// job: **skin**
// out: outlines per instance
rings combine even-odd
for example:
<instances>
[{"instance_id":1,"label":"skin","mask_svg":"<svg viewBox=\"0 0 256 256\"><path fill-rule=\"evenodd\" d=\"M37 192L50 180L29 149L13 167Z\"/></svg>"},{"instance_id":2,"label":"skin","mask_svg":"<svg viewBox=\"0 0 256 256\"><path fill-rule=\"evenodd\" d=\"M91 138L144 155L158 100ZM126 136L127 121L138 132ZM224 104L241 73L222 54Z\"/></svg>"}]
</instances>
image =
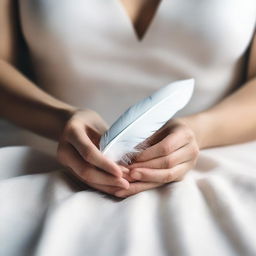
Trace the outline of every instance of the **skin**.
<instances>
[{"instance_id":1,"label":"skin","mask_svg":"<svg viewBox=\"0 0 256 256\"><path fill-rule=\"evenodd\" d=\"M1 0L0 6L0 116L20 126L59 142L57 154L58 160L76 176L85 183L94 188L117 197L124 198L146 190L161 186L167 183L181 180L188 171L193 168L197 160L200 149L239 143L256 140L256 36L250 48L250 56L248 60L248 81L233 93L211 108L197 114L172 120L168 122L148 140L149 147L135 157L133 164L125 168L104 157L99 150L98 146L99 138L108 127L103 119L95 111L88 109L79 109L53 97L39 88L21 72L17 63L21 36L19 29L19 22L15 12L17 8L15 0ZM126 1L122 1L134 25L138 23L143 24L138 21L142 8L146 4L145 0L137 1L133 0L130 11ZM142 35L147 26L144 21L144 26L140 25L134 28L141 31L137 33ZM156 1L148 1L151 5L156 7Z\"/></svg>"},{"instance_id":2,"label":"skin","mask_svg":"<svg viewBox=\"0 0 256 256\"><path fill-rule=\"evenodd\" d=\"M135 33L137 36L138 40L142 40L144 35L145 35L146 31L150 24L161 1L162 0L120 0L120 1L123 5L133 25Z\"/></svg>"}]
</instances>

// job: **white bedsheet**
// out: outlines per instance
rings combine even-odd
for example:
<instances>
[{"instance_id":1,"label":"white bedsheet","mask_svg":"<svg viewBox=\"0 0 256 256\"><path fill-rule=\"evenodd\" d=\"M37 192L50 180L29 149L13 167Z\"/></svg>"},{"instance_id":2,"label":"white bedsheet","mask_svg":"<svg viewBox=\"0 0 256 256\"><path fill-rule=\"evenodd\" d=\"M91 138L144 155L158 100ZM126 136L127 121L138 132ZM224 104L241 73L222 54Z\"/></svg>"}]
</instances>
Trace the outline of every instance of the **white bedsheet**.
<instances>
[{"instance_id":1,"label":"white bedsheet","mask_svg":"<svg viewBox=\"0 0 256 256\"><path fill-rule=\"evenodd\" d=\"M152 256L170 255L175 256L220 256L225 255L238 256L256 255L256 141L246 144L210 149L202 151L196 168L188 173L183 181L169 184L161 188L143 192L123 200L117 199L92 190L68 176L51 157L25 146L0 148L0 256L7 256L81 256Z\"/></svg>"}]
</instances>

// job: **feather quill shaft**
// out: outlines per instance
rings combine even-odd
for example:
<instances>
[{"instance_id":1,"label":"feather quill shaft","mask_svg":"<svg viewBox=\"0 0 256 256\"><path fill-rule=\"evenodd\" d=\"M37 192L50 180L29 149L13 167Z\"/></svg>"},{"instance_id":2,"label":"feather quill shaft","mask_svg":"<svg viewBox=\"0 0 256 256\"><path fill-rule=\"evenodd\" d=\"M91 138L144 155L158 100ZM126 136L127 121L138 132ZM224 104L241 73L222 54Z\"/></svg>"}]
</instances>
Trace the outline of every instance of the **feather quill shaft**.
<instances>
[{"instance_id":1,"label":"feather quill shaft","mask_svg":"<svg viewBox=\"0 0 256 256\"><path fill-rule=\"evenodd\" d=\"M100 142L100 149L104 155L117 162L122 162L126 164L130 163L130 157L133 153L138 152L136 146L144 141L160 128L180 110L188 103L192 95L194 87L194 79L188 79L186 80L176 81L163 87L148 97L127 109L102 136Z\"/></svg>"}]
</instances>

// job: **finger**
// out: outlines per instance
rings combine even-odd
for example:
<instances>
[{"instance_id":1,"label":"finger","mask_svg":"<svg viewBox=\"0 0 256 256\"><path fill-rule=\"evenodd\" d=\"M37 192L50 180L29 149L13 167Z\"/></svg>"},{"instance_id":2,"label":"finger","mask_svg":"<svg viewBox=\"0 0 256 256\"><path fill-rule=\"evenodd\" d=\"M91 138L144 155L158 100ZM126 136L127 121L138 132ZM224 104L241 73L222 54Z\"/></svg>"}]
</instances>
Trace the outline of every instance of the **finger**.
<instances>
[{"instance_id":1,"label":"finger","mask_svg":"<svg viewBox=\"0 0 256 256\"><path fill-rule=\"evenodd\" d=\"M89 186L100 191L104 192L108 194L113 195L118 191L120 190L120 188L115 186L99 185L100 184L91 183L87 183Z\"/></svg>"},{"instance_id":2,"label":"finger","mask_svg":"<svg viewBox=\"0 0 256 256\"><path fill-rule=\"evenodd\" d=\"M180 178L184 176L187 171L192 168L193 164L193 161L189 161L178 165L170 169L157 169L141 168L135 169L131 171L131 176L137 180L147 182L168 183L170 182L179 180Z\"/></svg>"},{"instance_id":3,"label":"finger","mask_svg":"<svg viewBox=\"0 0 256 256\"><path fill-rule=\"evenodd\" d=\"M169 133L168 129L164 129L166 128L166 124L159 129L155 132L149 137L135 147L139 150L145 150L145 149L154 145L165 138Z\"/></svg>"},{"instance_id":4,"label":"finger","mask_svg":"<svg viewBox=\"0 0 256 256\"><path fill-rule=\"evenodd\" d=\"M162 140L156 144L146 149L140 153L135 157L135 162L142 162L150 160L156 158L169 155L170 154L178 149L188 143L188 142L182 134L183 133L172 133L167 136Z\"/></svg>"},{"instance_id":5,"label":"finger","mask_svg":"<svg viewBox=\"0 0 256 256\"><path fill-rule=\"evenodd\" d=\"M129 174L125 173L124 172L122 178L126 179L128 182L133 182L136 180L132 178Z\"/></svg>"},{"instance_id":6,"label":"finger","mask_svg":"<svg viewBox=\"0 0 256 256\"><path fill-rule=\"evenodd\" d=\"M83 160L76 150L70 145L66 145L65 148L65 165L66 165L71 168L76 175L83 181L102 185L108 185L117 186L125 188L129 188L129 182L121 177L116 177L111 175L92 166Z\"/></svg>"},{"instance_id":7,"label":"finger","mask_svg":"<svg viewBox=\"0 0 256 256\"><path fill-rule=\"evenodd\" d=\"M115 193L115 196L124 198L138 193L144 191L158 187L164 184L159 183L155 183L141 182L133 182L135 183L131 183L129 189L124 189L120 190Z\"/></svg>"},{"instance_id":8,"label":"finger","mask_svg":"<svg viewBox=\"0 0 256 256\"><path fill-rule=\"evenodd\" d=\"M120 177L122 176L122 170L125 170L125 167L118 166L117 164L106 157L102 154L96 146L92 143L90 139L82 129L77 129L76 132L72 133L73 134L69 136L69 142L77 149L80 154L86 161L95 166L110 173L115 176Z\"/></svg>"},{"instance_id":9,"label":"finger","mask_svg":"<svg viewBox=\"0 0 256 256\"><path fill-rule=\"evenodd\" d=\"M77 169L76 172L84 181L101 185L117 186L125 188L127 188L129 187L129 183L126 179L122 178L115 177L92 166L88 165L82 165L84 166L80 167L82 169Z\"/></svg>"},{"instance_id":10,"label":"finger","mask_svg":"<svg viewBox=\"0 0 256 256\"><path fill-rule=\"evenodd\" d=\"M174 167L176 165L189 160L193 158L195 155L195 151L191 145L189 144L188 144L178 149L172 153L166 156L161 157L150 160L143 162L138 162L133 164L128 167L131 169L138 168L142 168L161 169L166 169Z\"/></svg>"}]
</instances>

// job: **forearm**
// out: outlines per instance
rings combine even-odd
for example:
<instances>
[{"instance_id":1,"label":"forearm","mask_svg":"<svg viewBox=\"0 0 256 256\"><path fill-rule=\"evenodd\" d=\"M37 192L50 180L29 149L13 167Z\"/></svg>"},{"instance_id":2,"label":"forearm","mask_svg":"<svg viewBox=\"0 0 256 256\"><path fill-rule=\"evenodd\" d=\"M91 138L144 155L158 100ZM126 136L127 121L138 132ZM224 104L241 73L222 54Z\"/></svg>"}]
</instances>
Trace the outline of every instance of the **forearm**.
<instances>
[{"instance_id":1,"label":"forearm","mask_svg":"<svg viewBox=\"0 0 256 256\"><path fill-rule=\"evenodd\" d=\"M193 129L197 138L200 148L207 148L217 146L222 146L230 144L242 143L256 139L256 79L252 79L238 90L213 107L207 110L197 114L181 118L186 123Z\"/></svg>"},{"instance_id":2,"label":"forearm","mask_svg":"<svg viewBox=\"0 0 256 256\"><path fill-rule=\"evenodd\" d=\"M5 118L14 123L41 135L57 140L67 120L75 110L75 108L51 96L36 86L11 65L4 61L0 60L0 117Z\"/></svg>"}]
</instances>

